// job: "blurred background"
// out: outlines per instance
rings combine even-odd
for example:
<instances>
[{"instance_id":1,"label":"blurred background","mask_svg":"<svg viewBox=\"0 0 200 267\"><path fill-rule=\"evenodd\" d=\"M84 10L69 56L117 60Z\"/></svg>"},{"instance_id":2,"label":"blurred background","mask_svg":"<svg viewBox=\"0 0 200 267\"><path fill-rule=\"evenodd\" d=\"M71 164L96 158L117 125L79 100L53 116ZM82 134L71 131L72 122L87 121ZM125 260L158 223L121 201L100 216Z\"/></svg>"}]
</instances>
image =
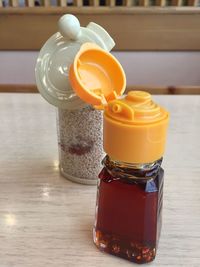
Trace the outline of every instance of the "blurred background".
<instances>
[{"instance_id":1,"label":"blurred background","mask_svg":"<svg viewBox=\"0 0 200 267\"><path fill-rule=\"evenodd\" d=\"M110 34L116 42L116 46L112 53L118 58L125 70L127 77L127 87L131 89L141 87L154 93L200 94L200 77L199 73L200 65L200 1L194 0L167 0L157 0L153 1L149 0L93 0L24 0L0 0L0 91L24 91L36 92L34 73L34 69L39 50L48 38L57 31L57 22L60 16L66 13L72 13L78 17L82 26L86 26L90 21L94 21L103 26Z\"/></svg>"}]
</instances>

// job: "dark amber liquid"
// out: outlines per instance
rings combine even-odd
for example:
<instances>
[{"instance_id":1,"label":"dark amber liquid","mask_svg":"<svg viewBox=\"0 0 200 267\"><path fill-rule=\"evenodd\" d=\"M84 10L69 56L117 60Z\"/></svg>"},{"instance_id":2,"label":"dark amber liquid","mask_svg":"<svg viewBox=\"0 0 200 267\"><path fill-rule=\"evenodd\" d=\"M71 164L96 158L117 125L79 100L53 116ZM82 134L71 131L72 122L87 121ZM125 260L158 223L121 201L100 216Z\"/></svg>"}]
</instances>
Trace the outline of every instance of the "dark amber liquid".
<instances>
[{"instance_id":1,"label":"dark amber liquid","mask_svg":"<svg viewBox=\"0 0 200 267\"><path fill-rule=\"evenodd\" d=\"M94 241L98 248L106 252L129 260L138 263L143 263L152 261L155 257L158 240L160 234L161 224L163 176L164 172L160 165L156 170L156 174L153 178L149 177L147 180L120 178L114 177L110 175L105 167L99 175L99 183L97 199L96 224L94 230Z\"/></svg>"}]
</instances>

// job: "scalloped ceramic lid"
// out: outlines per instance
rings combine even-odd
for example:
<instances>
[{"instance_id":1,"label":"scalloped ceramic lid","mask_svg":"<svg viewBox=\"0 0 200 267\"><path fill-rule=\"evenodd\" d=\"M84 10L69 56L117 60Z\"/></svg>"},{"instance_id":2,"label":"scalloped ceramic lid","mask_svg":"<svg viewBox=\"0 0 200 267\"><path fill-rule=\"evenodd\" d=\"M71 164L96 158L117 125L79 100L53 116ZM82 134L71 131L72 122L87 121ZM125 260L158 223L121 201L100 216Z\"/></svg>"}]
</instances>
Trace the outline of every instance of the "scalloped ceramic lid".
<instances>
[{"instance_id":1,"label":"scalloped ceramic lid","mask_svg":"<svg viewBox=\"0 0 200 267\"><path fill-rule=\"evenodd\" d=\"M80 108L86 104L75 94L69 82L69 68L73 61L82 44L86 42L92 42L97 44L106 51L110 51L114 45L114 41L102 27L92 22L86 27L81 27L77 18L72 15L64 15L58 22L59 31L49 38L40 51L37 61L35 71L36 81L38 89L42 96L50 103L55 106L60 108L71 109Z\"/></svg>"}]
</instances>

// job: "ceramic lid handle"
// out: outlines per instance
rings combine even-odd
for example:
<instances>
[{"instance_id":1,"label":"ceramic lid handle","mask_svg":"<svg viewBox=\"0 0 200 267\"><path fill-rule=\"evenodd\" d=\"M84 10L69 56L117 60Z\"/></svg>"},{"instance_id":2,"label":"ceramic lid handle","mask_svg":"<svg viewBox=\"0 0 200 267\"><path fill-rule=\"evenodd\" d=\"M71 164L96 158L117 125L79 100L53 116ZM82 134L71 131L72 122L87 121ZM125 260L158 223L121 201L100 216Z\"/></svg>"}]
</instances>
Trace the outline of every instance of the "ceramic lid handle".
<instances>
[{"instance_id":1,"label":"ceramic lid handle","mask_svg":"<svg viewBox=\"0 0 200 267\"><path fill-rule=\"evenodd\" d=\"M70 14L65 14L67 15L64 15L59 19L58 24L59 31L63 37L66 37L72 40L77 40L80 33L80 24L78 19L74 16Z\"/></svg>"}]
</instances>

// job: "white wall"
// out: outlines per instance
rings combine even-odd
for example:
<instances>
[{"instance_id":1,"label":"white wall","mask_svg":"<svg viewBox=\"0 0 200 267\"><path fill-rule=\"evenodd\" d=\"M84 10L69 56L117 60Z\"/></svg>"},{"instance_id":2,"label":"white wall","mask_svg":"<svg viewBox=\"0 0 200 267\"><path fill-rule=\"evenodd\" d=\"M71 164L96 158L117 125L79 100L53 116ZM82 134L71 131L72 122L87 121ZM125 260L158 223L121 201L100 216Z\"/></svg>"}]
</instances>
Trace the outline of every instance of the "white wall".
<instances>
[{"instance_id":1,"label":"white wall","mask_svg":"<svg viewBox=\"0 0 200 267\"><path fill-rule=\"evenodd\" d=\"M155 85L159 86L170 85L200 85L200 52L112 52L118 58L125 70L127 77L127 85ZM33 51L31 52L15 52L17 51L8 52L0 51L0 84L31 84L35 83L34 76L34 68L38 52Z\"/></svg>"}]
</instances>

